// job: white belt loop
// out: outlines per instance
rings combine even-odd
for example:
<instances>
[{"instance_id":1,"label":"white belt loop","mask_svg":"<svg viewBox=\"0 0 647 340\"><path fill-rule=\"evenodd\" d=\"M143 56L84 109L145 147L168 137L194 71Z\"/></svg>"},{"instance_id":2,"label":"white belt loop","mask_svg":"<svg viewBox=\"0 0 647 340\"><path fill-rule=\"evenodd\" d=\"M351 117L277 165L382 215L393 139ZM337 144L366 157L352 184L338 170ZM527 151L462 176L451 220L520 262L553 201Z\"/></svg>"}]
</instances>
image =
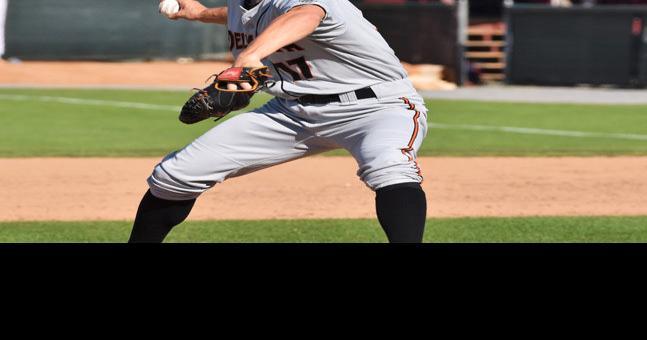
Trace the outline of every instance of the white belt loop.
<instances>
[{"instance_id":1,"label":"white belt loop","mask_svg":"<svg viewBox=\"0 0 647 340\"><path fill-rule=\"evenodd\" d=\"M339 94L339 96L341 103L350 103L355 102L358 100L355 91L350 91L352 92L342 93L344 94Z\"/></svg>"}]
</instances>

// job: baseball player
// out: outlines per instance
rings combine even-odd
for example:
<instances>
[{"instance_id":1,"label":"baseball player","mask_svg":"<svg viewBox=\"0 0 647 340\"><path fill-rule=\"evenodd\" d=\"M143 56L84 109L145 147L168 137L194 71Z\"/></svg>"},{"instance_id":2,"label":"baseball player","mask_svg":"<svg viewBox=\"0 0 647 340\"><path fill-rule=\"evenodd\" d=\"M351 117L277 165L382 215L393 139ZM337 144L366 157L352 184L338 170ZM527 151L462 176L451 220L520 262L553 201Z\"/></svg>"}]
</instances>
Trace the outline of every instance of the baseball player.
<instances>
[{"instance_id":1,"label":"baseball player","mask_svg":"<svg viewBox=\"0 0 647 340\"><path fill-rule=\"evenodd\" d=\"M2 58L5 52L5 24L8 4L8 0L0 0L0 58Z\"/></svg>"},{"instance_id":2,"label":"baseball player","mask_svg":"<svg viewBox=\"0 0 647 340\"><path fill-rule=\"evenodd\" d=\"M148 180L149 189L140 204L129 242L161 242L173 227L185 220L199 195L215 185L231 178L289 161L339 148L347 149L358 163L358 177L375 192L377 217L390 242L422 242L426 215L426 198L420 184L423 179L415 156L427 132L427 110L395 54L371 23L363 18L362 13L347 0L227 0L227 7L207 8L194 0L180 0L180 12L170 17L228 25L230 47L235 59L233 68L224 72L233 81L244 71L268 68L274 83L263 90L274 96L266 105L250 112L240 114L216 126L181 150L169 154L155 168ZM227 90L242 91L251 87L250 82L226 82ZM203 103L210 93L204 92L193 104ZM181 116L180 120L191 123L204 119L188 119Z\"/></svg>"}]
</instances>

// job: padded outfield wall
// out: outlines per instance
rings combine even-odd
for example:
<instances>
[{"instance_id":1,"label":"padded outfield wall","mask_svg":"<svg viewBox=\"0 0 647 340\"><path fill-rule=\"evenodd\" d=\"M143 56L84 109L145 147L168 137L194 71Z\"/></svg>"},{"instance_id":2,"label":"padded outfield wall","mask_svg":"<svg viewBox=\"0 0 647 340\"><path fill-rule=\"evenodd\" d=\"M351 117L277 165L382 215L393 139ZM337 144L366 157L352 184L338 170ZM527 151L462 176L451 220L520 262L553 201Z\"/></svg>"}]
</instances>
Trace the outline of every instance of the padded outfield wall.
<instances>
[{"instance_id":1,"label":"padded outfield wall","mask_svg":"<svg viewBox=\"0 0 647 340\"><path fill-rule=\"evenodd\" d=\"M110 0L12 0L9 5L7 27L7 52L5 56L28 60L117 60L175 59L181 57L190 57L196 59L220 58L228 52L229 42L225 26L182 21L173 22L158 14L156 1ZM461 62L461 51L458 45L458 8L438 4L378 5L366 5L355 1L370 21L374 23L394 49L400 58L411 63L429 63L445 65L453 74L453 78L460 78ZM218 6L226 4L225 0L201 0L206 6Z\"/></svg>"},{"instance_id":2,"label":"padded outfield wall","mask_svg":"<svg viewBox=\"0 0 647 340\"><path fill-rule=\"evenodd\" d=\"M580 84L601 85L612 85L624 87L647 87L647 6L611 6L560 8L555 8L544 6L516 6L507 9L507 57L508 61L507 82L513 84L552 85L576 85Z\"/></svg>"},{"instance_id":3,"label":"padded outfield wall","mask_svg":"<svg viewBox=\"0 0 647 340\"><path fill-rule=\"evenodd\" d=\"M172 22L159 14L157 8L157 1L151 0L54 0L12 0L9 4L7 19L7 52L5 57L12 57L28 60L117 60L140 59L170 59L180 57L202 58L226 51L228 47L226 28L219 25L212 25L183 21ZM224 4L225 0L202 0L206 5L215 6Z\"/></svg>"}]
</instances>

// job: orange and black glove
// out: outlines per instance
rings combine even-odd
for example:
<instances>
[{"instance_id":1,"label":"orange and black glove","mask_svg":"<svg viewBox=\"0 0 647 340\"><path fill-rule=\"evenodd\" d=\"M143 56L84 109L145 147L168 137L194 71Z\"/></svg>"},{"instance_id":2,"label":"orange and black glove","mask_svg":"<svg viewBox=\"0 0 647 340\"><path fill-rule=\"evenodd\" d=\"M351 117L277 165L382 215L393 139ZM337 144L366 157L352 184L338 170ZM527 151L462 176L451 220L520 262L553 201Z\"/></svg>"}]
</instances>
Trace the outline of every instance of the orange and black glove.
<instances>
[{"instance_id":1,"label":"orange and black glove","mask_svg":"<svg viewBox=\"0 0 647 340\"><path fill-rule=\"evenodd\" d=\"M242 109L248 106L252 97L255 93L269 85L271 76L267 67L260 67L256 68L246 67L234 67L226 70L215 76L215 80L208 86L202 90L198 89L196 93L185 103L178 119L185 124L193 124L209 118L215 118L219 119L234 111ZM247 83L252 86L248 89L243 89L237 84ZM237 89L228 89L227 84L235 84Z\"/></svg>"}]
</instances>

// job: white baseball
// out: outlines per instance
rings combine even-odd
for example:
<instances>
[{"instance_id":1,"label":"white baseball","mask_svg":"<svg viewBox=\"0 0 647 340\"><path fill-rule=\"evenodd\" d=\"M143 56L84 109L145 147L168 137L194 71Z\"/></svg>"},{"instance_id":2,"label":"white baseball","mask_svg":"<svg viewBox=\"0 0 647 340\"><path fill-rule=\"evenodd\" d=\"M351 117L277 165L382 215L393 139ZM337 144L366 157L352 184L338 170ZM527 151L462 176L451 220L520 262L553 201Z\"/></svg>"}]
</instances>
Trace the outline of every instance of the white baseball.
<instances>
[{"instance_id":1,"label":"white baseball","mask_svg":"<svg viewBox=\"0 0 647 340\"><path fill-rule=\"evenodd\" d=\"M180 5L177 0L163 0L159 5L159 10L160 12L168 17L173 14L177 13L180 9Z\"/></svg>"}]
</instances>

